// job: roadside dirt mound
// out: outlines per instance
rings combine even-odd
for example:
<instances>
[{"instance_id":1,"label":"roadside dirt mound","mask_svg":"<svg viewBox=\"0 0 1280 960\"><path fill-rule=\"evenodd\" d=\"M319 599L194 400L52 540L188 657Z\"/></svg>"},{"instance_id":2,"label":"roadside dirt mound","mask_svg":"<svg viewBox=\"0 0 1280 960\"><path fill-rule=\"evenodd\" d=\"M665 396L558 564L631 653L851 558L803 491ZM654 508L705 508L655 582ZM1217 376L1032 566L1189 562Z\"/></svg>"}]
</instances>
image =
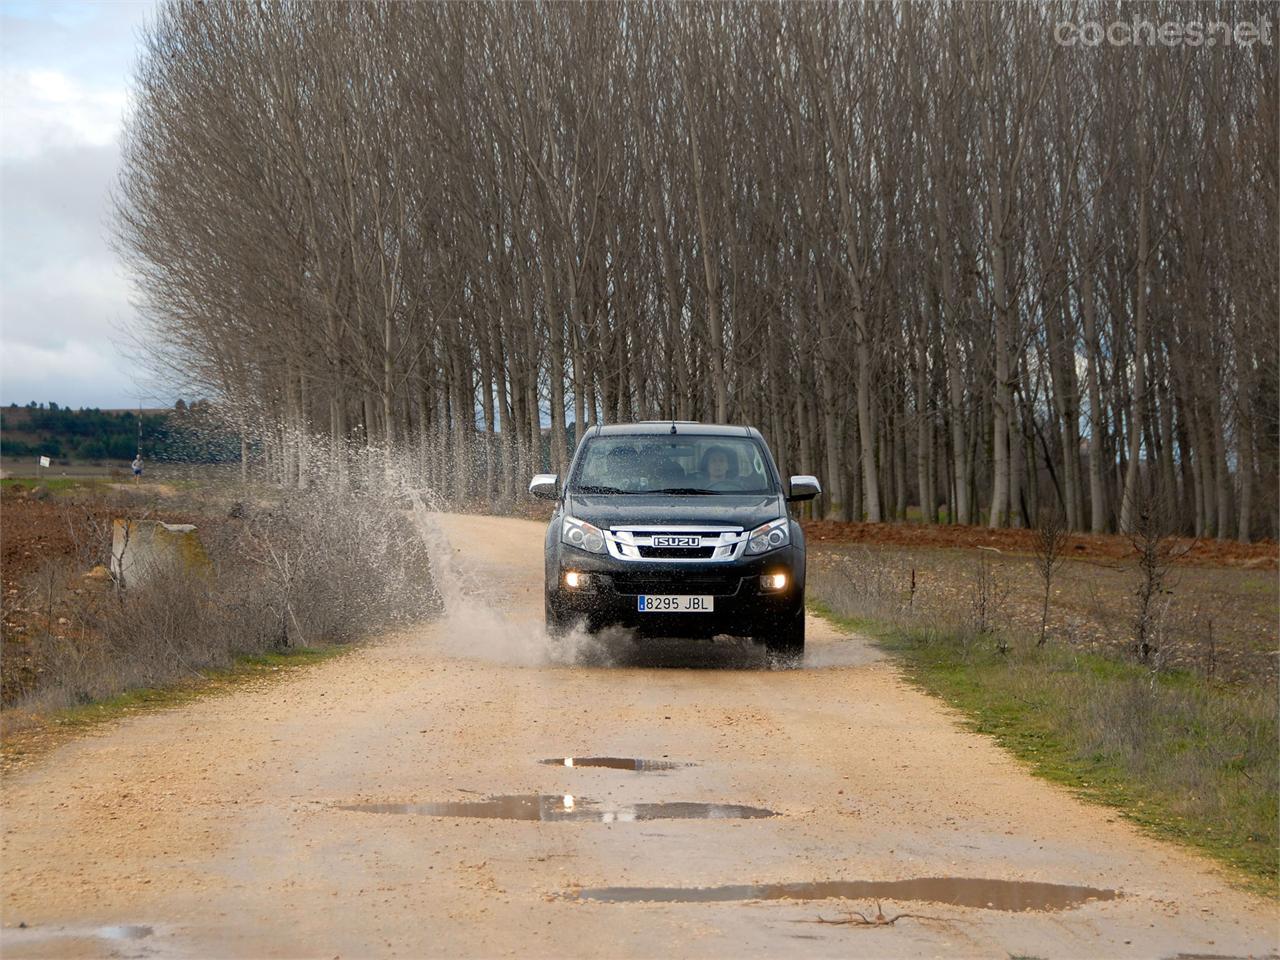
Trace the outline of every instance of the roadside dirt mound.
<instances>
[{"instance_id":1,"label":"roadside dirt mound","mask_svg":"<svg viewBox=\"0 0 1280 960\"><path fill-rule=\"evenodd\" d=\"M872 524L822 520L802 523L807 539L818 542L966 549L989 548L1010 553L1033 553L1034 530L1008 529L993 530L976 526L888 523ZM1199 538L1176 538L1174 544L1181 563L1198 565L1244 567L1254 569L1276 569L1280 564L1280 550L1275 541L1265 540L1250 544ZM1119 535L1073 535L1069 542L1068 555L1076 559L1103 561L1130 560L1135 550L1127 538Z\"/></svg>"}]
</instances>

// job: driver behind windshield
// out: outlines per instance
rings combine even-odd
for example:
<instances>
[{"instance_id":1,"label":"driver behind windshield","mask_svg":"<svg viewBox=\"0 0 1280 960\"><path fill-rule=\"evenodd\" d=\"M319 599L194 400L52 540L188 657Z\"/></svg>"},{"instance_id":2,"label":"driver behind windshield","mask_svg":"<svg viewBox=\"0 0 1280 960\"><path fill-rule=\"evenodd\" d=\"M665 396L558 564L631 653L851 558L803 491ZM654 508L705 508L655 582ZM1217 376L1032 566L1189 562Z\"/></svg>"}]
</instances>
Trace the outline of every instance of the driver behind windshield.
<instances>
[{"instance_id":1,"label":"driver behind windshield","mask_svg":"<svg viewBox=\"0 0 1280 960\"><path fill-rule=\"evenodd\" d=\"M707 449L702 458L701 472L707 479L709 483L716 483L737 478L737 473L734 454L726 448L719 446L714 446Z\"/></svg>"}]
</instances>

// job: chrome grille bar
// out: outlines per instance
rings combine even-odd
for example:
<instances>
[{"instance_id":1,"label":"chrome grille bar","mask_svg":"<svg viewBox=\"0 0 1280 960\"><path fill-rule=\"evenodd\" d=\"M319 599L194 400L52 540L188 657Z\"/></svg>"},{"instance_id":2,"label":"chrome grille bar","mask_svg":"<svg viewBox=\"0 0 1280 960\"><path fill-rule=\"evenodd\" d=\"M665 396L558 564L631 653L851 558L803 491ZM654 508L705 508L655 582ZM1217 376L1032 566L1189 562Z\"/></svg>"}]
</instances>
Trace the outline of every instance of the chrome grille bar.
<instances>
[{"instance_id":1,"label":"chrome grille bar","mask_svg":"<svg viewBox=\"0 0 1280 960\"><path fill-rule=\"evenodd\" d=\"M701 525L632 524L612 527L604 531L606 546L611 556L619 560L634 562L694 563L715 563L736 561L745 549L748 534L741 526ZM672 537L697 538L697 542L675 546L664 543L655 544L655 539ZM662 549L670 555L660 558L646 557L641 554L641 547ZM682 557L677 554L681 548L690 550L690 556ZM704 552L711 549L710 556L697 556L698 552Z\"/></svg>"}]
</instances>

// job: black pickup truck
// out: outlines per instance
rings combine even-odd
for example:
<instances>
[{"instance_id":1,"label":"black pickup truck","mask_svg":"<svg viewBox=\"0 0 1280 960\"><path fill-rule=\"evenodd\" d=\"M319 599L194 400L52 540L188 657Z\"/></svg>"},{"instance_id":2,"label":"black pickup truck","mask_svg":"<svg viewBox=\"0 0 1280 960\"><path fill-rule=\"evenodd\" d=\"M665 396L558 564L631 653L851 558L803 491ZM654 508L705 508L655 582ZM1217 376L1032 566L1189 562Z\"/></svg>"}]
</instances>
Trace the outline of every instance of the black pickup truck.
<instances>
[{"instance_id":1,"label":"black pickup truck","mask_svg":"<svg viewBox=\"0 0 1280 960\"><path fill-rule=\"evenodd\" d=\"M563 483L555 474L537 474L529 486L533 496L557 500L545 545L545 603L547 632L557 634L580 622L593 631L609 625L624 625L642 635L672 637L747 636L764 643L773 655L797 659L804 650L805 544L800 526L789 514L787 503L814 498L821 490L813 476L793 476L785 487L761 433L750 427L662 421L593 427L580 442Z\"/></svg>"}]
</instances>

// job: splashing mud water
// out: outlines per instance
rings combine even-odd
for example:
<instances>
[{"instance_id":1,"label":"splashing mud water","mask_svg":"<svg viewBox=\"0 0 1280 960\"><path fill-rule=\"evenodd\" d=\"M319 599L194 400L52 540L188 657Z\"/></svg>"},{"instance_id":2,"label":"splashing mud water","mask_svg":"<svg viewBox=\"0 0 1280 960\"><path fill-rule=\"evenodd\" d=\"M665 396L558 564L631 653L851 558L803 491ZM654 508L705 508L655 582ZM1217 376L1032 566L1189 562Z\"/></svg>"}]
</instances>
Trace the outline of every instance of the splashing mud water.
<instances>
[{"instance_id":1,"label":"splashing mud water","mask_svg":"<svg viewBox=\"0 0 1280 960\"><path fill-rule=\"evenodd\" d=\"M426 546L433 579L443 606L439 633L449 654L522 666L582 663L604 664L610 661L606 653L608 641L618 639L608 631L594 636L577 627L562 637L549 638L541 621L540 610L522 617L508 610L509 597L503 592L507 585L499 573L475 569L451 542L438 510L430 509L419 492L409 491L413 525Z\"/></svg>"},{"instance_id":2,"label":"splashing mud water","mask_svg":"<svg viewBox=\"0 0 1280 960\"><path fill-rule=\"evenodd\" d=\"M437 511L429 508L419 492L410 492L413 526L426 546L431 568L431 576L443 607L439 633L448 652L459 657L486 659L522 667L534 667L549 663L577 663L581 649L593 643L589 635L577 630L553 644L539 618L513 616L506 608L506 598L499 592L503 582L492 580L492 573L478 571L451 542Z\"/></svg>"}]
</instances>

